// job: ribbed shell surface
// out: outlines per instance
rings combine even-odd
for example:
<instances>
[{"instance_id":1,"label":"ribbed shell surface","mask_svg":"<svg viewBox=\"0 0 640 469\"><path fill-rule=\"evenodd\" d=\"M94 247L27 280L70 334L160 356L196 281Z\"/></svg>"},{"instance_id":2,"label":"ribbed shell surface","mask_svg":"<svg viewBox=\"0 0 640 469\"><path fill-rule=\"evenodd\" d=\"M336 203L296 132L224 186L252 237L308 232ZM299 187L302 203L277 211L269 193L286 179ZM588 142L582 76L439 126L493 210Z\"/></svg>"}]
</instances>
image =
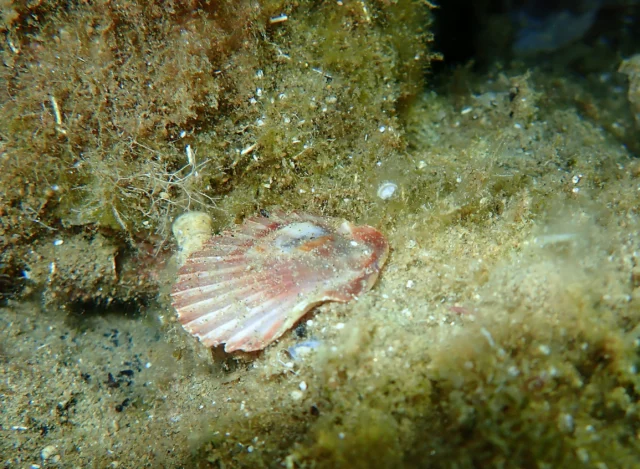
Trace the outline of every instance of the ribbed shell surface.
<instances>
[{"instance_id":1,"label":"ribbed shell surface","mask_svg":"<svg viewBox=\"0 0 640 469\"><path fill-rule=\"evenodd\" d=\"M262 349L278 338L315 305L327 301L345 302L354 299L372 287L388 255L388 243L380 232L370 226L356 226L344 220L295 212L290 214L275 210L267 217L252 217L234 229L213 237L205 243L202 249L190 255L179 271L172 293L172 302L183 327L208 346L216 346L224 343L226 352L238 350L253 351Z\"/></svg>"}]
</instances>

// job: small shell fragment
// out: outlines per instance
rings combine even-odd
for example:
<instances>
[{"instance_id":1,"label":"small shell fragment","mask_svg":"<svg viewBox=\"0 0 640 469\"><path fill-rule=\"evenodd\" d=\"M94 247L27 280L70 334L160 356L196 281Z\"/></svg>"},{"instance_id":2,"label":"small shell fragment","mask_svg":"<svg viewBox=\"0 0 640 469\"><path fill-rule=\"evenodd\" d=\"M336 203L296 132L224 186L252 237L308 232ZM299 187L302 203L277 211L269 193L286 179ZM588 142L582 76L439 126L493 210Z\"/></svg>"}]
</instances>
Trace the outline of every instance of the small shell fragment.
<instances>
[{"instance_id":1,"label":"small shell fragment","mask_svg":"<svg viewBox=\"0 0 640 469\"><path fill-rule=\"evenodd\" d=\"M199 250L192 253L178 272L178 277L171 294L173 304L183 327L207 346L216 346L224 343L227 353L238 350L251 351L261 350L277 339L314 306L327 301L347 302L367 291L373 286L388 255L388 242L380 232L369 226L357 226L342 219L315 216L297 212L286 214L280 210L274 210L269 217L253 217L231 230L210 238Z\"/></svg>"},{"instance_id":2,"label":"small shell fragment","mask_svg":"<svg viewBox=\"0 0 640 469\"><path fill-rule=\"evenodd\" d=\"M213 235L213 220L210 215L202 212L186 212L177 218L172 225L172 231L180 249L176 256L177 264L182 265L191 253L201 249L202 245Z\"/></svg>"},{"instance_id":3,"label":"small shell fragment","mask_svg":"<svg viewBox=\"0 0 640 469\"><path fill-rule=\"evenodd\" d=\"M387 181L382 183L379 187L377 191L377 196L383 200L387 200L391 198L395 193L398 187L395 183Z\"/></svg>"},{"instance_id":4,"label":"small shell fragment","mask_svg":"<svg viewBox=\"0 0 640 469\"><path fill-rule=\"evenodd\" d=\"M280 14L276 16L270 18L269 22L272 24L280 23L285 22L288 20L288 16L285 14Z\"/></svg>"}]
</instances>

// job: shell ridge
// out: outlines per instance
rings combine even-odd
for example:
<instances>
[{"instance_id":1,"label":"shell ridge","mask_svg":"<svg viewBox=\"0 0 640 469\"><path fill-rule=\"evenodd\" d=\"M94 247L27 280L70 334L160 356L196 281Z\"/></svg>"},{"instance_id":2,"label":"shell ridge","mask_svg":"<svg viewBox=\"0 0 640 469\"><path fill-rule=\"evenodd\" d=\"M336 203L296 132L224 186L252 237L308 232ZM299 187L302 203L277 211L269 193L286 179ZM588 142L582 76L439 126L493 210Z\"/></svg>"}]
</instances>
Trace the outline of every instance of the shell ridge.
<instances>
[{"instance_id":1,"label":"shell ridge","mask_svg":"<svg viewBox=\"0 0 640 469\"><path fill-rule=\"evenodd\" d=\"M259 317L254 316L247 319L242 325L242 329L236 334L228 339L227 345L239 349L238 344L241 337L261 334L265 339L269 343L277 339L312 308L326 301L324 298L310 297L300 296L307 299L292 298L287 302L280 303L266 314ZM288 310L287 314L281 314L282 312ZM279 323L276 320L281 319ZM245 348L246 351L252 351ZM269 327L265 330L265 326Z\"/></svg>"},{"instance_id":2,"label":"shell ridge","mask_svg":"<svg viewBox=\"0 0 640 469\"><path fill-rule=\"evenodd\" d=\"M247 287L229 290L217 293L213 298L203 294L204 299L197 299L200 297L190 298L185 298L185 304L179 304L182 303L178 300L174 301L174 306L178 311L179 315L182 310L187 311L191 311L198 310L204 307L209 308L213 308L218 304L223 303L223 306L227 304L227 300L231 299L237 301L244 301L253 291L257 294L263 294L264 289L257 287L262 287L268 283L268 279L265 279L262 283L258 283L246 286Z\"/></svg>"},{"instance_id":3,"label":"shell ridge","mask_svg":"<svg viewBox=\"0 0 640 469\"><path fill-rule=\"evenodd\" d=\"M260 271L232 269L226 272L220 272L212 271L201 276L186 275L177 281L171 295L174 300L174 305L176 309L194 305L199 302L194 300L201 296L213 293L217 295L224 294L235 294L241 297L243 291L250 290L260 291L267 297L272 295L274 290L279 290L287 286L292 289L295 276L300 272L289 266L284 265L280 262L273 262L269 267Z\"/></svg>"},{"instance_id":4,"label":"shell ridge","mask_svg":"<svg viewBox=\"0 0 640 469\"><path fill-rule=\"evenodd\" d=\"M263 297L263 291L258 291L253 294L248 296L241 300L237 300L229 301L219 308L213 309L202 316L186 322L182 324L188 324L194 328L197 326L209 326L204 328L205 332L209 332L228 320L225 318L231 314L238 316L242 316L242 310L246 310L249 304L253 304L254 301Z\"/></svg>"},{"instance_id":5,"label":"shell ridge","mask_svg":"<svg viewBox=\"0 0 640 469\"><path fill-rule=\"evenodd\" d=\"M217 319L221 320L230 313L234 313L234 311L230 311L235 307L232 302L218 309L213 310L206 314L197 317L187 321L181 322L184 327L193 330L199 331L203 333L211 329L211 327L204 327L209 326ZM179 320L184 318L179 316Z\"/></svg>"},{"instance_id":6,"label":"shell ridge","mask_svg":"<svg viewBox=\"0 0 640 469\"><path fill-rule=\"evenodd\" d=\"M198 301L190 301L183 305L179 301L174 302L174 306L178 312L180 319L185 318L185 320L191 316L197 314L203 315L212 313L222 308L228 304L236 302L240 303L253 295L263 295L263 289L261 288L256 291L256 286L252 285L245 288L233 290L211 297L207 297Z\"/></svg>"},{"instance_id":7,"label":"shell ridge","mask_svg":"<svg viewBox=\"0 0 640 469\"><path fill-rule=\"evenodd\" d=\"M216 258L220 256L209 258L214 260L207 262L207 258L199 258L191 259L181 267L178 271L178 276L182 275L195 274L206 271L210 270L219 264L226 264L227 266L240 265L246 265L246 261L239 261L226 262Z\"/></svg>"},{"instance_id":8,"label":"shell ridge","mask_svg":"<svg viewBox=\"0 0 640 469\"><path fill-rule=\"evenodd\" d=\"M214 283L221 283L230 279L237 278L243 273L246 272L246 269L240 268L230 268L228 269L220 269L216 271L205 271L180 274L176 282L173 295L180 293L183 291Z\"/></svg>"},{"instance_id":9,"label":"shell ridge","mask_svg":"<svg viewBox=\"0 0 640 469\"><path fill-rule=\"evenodd\" d=\"M228 321L221 321L212 329L206 335L210 335L216 332L217 340L219 339L220 343L232 341L232 338L238 336L242 337L247 335L248 332L252 332L254 330L248 326L247 320L251 318L249 313L231 320L235 323L233 328L227 326ZM276 302L276 306L271 311L289 307L288 306L287 302L281 303Z\"/></svg>"},{"instance_id":10,"label":"shell ridge","mask_svg":"<svg viewBox=\"0 0 640 469\"><path fill-rule=\"evenodd\" d=\"M280 315L282 311L290 308L295 302L290 300L289 302L281 303L268 314L260 318L258 323L252 322L251 324L243 323L241 327L231 336L227 338L224 342L226 342L225 350L230 351L241 349L244 344L252 339L256 339L259 344L268 343L276 339L263 334L262 327L265 324L270 324L275 320L285 321ZM249 351L256 350L250 348L242 348L244 350ZM281 332L284 333L286 329Z\"/></svg>"},{"instance_id":11,"label":"shell ridge","mask_svg":"<svg viewBox=\"0 0 640 469\"><path fill-rule=\"evenodd\" d=\"M251 315L247 317L243 324L246 327L252 327L255 325L259 325L263 320L267 319L281 310L291 308L295 309L296 305L305 301L297 297L287 298L283 301L279 296L274 297L258 305L250 311Z\"/></svg>"},{"instance_id":12,"label":"shell ridge","mask_svg":"<svg viewBox=\"0 0 640 469\"><path fill-rule=\"evenodd\" d=\"M224 336L232 329L237 327L238 319L230 319L232 320L223 323L219 325L219 326L204 334L196 333L197 337L206 345L211 346L215 346L225 342Z\"/></svg>"},{"instance_id":13,"label":"shell ridge","mask_svg":"<svg viewBox=\"0 0 640 469\"><path fill-rule=\"evenodd\" d=\"M178 291L172 294L171 296L178 301L185 301L196 298L203 295L213 293L219 294L224 293L229 293L240 292L236 288L237 285L242 285L246 280L240 276L229 280L212 283L208 283L201 285L194 285L193 287ZM251 287L257 287L265 283L266 279L257 277L254 283L251 284ZM197 302L191 303L196 304Z\"/></svg>"},{"instance_id":14,"label":"shell ridge","mask_svg":"<svg viewBox=\"0 0 640 469\"><path fill-rule=\"evenodd\" d=\"M181 323L192 322L195 315L210 315L230 304L236 304L236 310L239 315L244 311L254 309L265 303L264 298L274 298L280 295L293 280L279 282L278 286L273 284L273 278L262 273L257 275L252 283L247 284L244 278L237 278L232 285L224 285L218 290L201 292L195 289L197 293L183 298L175 296L173 304L178 313ZM215 297L210 297L211 293L215 293Z\"/></svg>"}]
</instances>

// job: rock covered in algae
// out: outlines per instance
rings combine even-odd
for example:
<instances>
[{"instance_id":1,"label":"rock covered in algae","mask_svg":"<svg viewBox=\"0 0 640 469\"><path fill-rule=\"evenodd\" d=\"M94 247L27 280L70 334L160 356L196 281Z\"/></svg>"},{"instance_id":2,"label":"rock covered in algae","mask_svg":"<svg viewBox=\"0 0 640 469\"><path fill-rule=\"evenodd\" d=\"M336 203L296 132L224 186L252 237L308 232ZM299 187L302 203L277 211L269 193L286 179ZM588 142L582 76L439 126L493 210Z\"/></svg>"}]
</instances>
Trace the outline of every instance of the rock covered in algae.
<instances>
[{"instance_id":1,"label":"rock covered in algae","mask_svg":"<svg viewBox=\"0 0 640 469\"><path fill-rule=\"evenodd\" d=\"M640 54L636 54L628 59L624 60L619 67L619 72L626 74L629 80L628 99L632 109L637 126L640 126Z\"/></svg>"},{"instance_id":2,"label":"rock covered in algae","mask_svg":"<svg viewBox=\"0 0 640 469\"><path fill-rule=\"evenodd\" d=\"M14 2L3 7L1 27L11 44L0 52L5 65L0 74L12 86L0 94L3 171L0 178L0 263L12 271L20 270L21 249L50 230L89 226L114 230L128 238L167 241L170 221L183 210L209 210L219 202L227 213L244 214L257 201L273 204L302 206L330 204L368 188L367 177L353 182L353 173L344 167L372 168L381 156L395 154L403 149L401 109L421 90L424 69L434 56L429 53L429 7L414 0L360 2L286 1L242 2L227 0L216 2L143 2L80 2L60 11L57 0L38 2ZM306 177L310 174L318 175L311 188Z\"/></svg>"}]
</instances>

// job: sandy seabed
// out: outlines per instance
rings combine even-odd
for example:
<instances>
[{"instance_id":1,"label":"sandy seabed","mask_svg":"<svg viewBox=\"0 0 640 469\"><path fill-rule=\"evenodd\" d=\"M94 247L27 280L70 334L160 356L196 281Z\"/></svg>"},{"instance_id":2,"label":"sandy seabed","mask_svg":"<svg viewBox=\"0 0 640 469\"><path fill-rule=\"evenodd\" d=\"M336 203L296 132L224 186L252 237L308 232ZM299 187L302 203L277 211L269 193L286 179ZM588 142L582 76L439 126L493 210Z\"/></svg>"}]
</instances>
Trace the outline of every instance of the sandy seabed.
<instances>
[{"instance_id":1,"label":"sandy seabed","mask_svg":"<svg viewBox=\"0 0 640 469\"><path fill-rule=\"evenodd\" d=\"M376 286L355 303L322 305L262 353L229 355L204 349L178 326L165 295L143 308L112 307L102 311L72 311L42 304L37 293L0 309L0 460L5 467L373 467L473 467L629 467L638 464L640 425L638 413L640 320L639 161L627 148L612 115L627 104L622 90L601 101L590 98L589 85L540 74L514 74L478 76L465 96L427 93L408 119L409 150L402 160L380 162L399 190L388 200L377 199L375 190L343 203L345 213L362 199L373 209L358 222L375 225L387 234L393 250ZM583 114L585 101L604 110L595 117ZM313 339L313 347L296 347Z\"/></svg>"}]
</instances>

